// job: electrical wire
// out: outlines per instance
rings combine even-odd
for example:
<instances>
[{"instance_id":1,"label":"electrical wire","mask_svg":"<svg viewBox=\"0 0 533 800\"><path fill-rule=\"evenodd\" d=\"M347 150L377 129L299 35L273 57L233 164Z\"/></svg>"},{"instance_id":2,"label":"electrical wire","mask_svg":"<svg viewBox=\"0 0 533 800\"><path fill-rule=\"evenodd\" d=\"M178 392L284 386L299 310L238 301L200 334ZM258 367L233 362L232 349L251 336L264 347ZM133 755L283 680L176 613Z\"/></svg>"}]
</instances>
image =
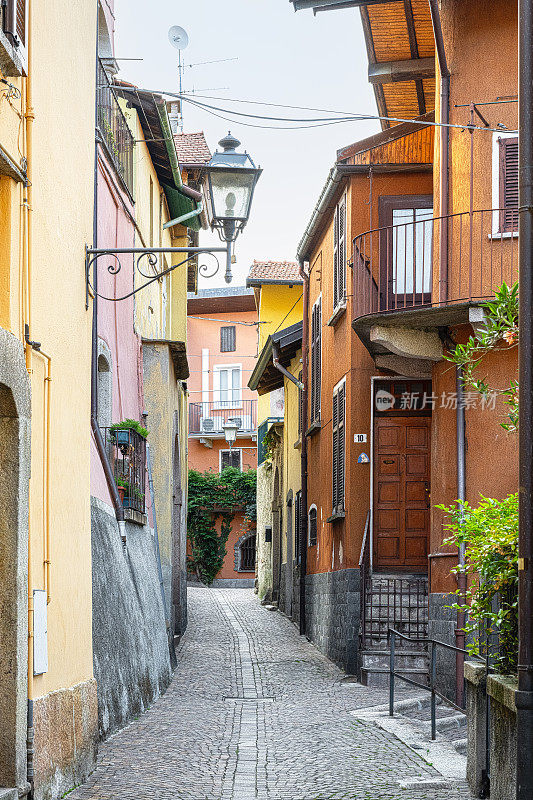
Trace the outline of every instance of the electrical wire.
<instances>
[{"instance_id":1,"label":"electrical wire","mask_svg":"<svg viewBox=\"0 0 533 800\"><path fill-rule=\"evenodd\" d=\"M210 318L199 316L187 315L187 319L193 319L200 320L217 322L233 324L238 324L246 326L255 326L263 324L269 324L265 321L247 322L235 320L227 320L214 318Z\"/></svg>"},{"instance_id":2,"label":"electrical wire","mask_svg":"<svg viewBox=\"0 0 533 800\"><path fill-rule=\"evenodd\" d=\"M283 319L279 324L273 333L276 333L292 311L300 300L301 300L303 296L303 291L289 310Z\"/></svg>"}]
</instances>

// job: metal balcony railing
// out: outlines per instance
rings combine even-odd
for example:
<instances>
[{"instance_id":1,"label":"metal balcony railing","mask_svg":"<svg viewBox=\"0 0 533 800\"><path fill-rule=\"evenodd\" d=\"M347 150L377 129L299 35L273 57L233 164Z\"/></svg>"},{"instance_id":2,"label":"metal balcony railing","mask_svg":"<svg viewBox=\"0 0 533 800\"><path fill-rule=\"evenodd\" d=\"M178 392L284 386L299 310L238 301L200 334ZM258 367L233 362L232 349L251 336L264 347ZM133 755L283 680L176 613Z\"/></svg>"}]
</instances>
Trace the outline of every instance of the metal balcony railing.
<instances>
[{"instance_id":1,"label":"metal balcony railing","mask_svg":"<svg viewBox=\"0 0 533 800\"><path fill-rule=\"evenodd\" d=\"M189 403L189 434L201 434L207 436L224 436L223 425L227 422L235 422L238 426L238 435L257 433L257 400L245 400L237 404L233 401L213 402L197 402Z\"/></svg>"},{"instance_id":2,"label":"metal balcony railing","mask_svg":"<svg viewBox=\"0 0 533 800\"><path fill-rule=\"evenodd\" d=\"M503 233L498 232L505 209L486 209L453 214L442 217L421 217L412 221L372 230L357 236L353 241L353 269L354 319L375 313L487 300L493 297L496 290L505 282L509 285L518 279L517 214L506 214L506 219L512 218L514 226ZM447 242L448 258L446 299L439 302L439 249L442 241Z\"/></svg>"},{"instance_id":3,"label":"metal balcony railing","mask_svg":"<svg viewBox=\"0 0 533 800\"><path fill-rule=\"evenodd\" d=\"M146 465L146 440L137 431L127 428L119 429L103 428L106 448L113 472L114 478L120 493L124 495L123 500L124 508L131 508L141 513L145 513Z\"/></svg>"},{"instance_id":4,"label":"metal balcony railing","mask_svg":"<svg viewBox=\"0 0 533 800\"><path fill-rule=\"evenodd\" d=\"M99 59L97 74L97 123L102 139L118 173L123 180L132 198L134 190L133 182L133 160L134 138L129 128L125 117L119 104L114 91L111 87L109 79L101 61Z\"/></svg>"}]
</instances>

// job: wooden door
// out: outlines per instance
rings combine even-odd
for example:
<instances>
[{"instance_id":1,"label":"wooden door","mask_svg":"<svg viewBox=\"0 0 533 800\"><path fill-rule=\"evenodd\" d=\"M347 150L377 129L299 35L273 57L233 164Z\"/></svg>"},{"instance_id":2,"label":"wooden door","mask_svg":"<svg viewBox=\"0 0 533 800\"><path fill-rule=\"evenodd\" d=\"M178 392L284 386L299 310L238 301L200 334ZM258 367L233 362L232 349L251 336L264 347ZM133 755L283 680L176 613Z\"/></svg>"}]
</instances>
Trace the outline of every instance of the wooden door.
<instances>
[{"instance_id":1,"label":"wooden door","mask_svg":"<svg viewBox=\"0 0 533 800\"><path fill-rule=\"evenodd\" d=\"M374 456L374 562L377 568L396 568L401 570L427 568L429 541L430 507L430 417L408 415L395 417L381 417L376 420Z\"/></svg>"}]
</instances>

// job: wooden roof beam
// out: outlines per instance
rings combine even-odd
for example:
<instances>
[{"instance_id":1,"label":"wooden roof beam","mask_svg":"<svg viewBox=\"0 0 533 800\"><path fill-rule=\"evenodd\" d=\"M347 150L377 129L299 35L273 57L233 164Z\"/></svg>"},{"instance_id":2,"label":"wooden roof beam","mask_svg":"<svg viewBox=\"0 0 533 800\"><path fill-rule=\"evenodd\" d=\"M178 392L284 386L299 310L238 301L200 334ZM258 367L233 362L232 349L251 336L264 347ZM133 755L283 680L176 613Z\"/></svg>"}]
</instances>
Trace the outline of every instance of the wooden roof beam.
<instances>
[{"instance_id":1,"label":"wooden roof beam","mask_svg":"<svg viewBox=\"0 0 533 800\"><path fill-rule=\"evenodd\" d=\"M296 11L312 8L314 12L321 11L339 9L351 7L356 7L378 5L393 2L403 2L403 0L291 0Z\"/></svg>"},{"instance_id":2,"label":"wooden roof beam","mask_svg":"<svg viewBox=\"0 0 533 800\"><path fill-rule=\"evenodd\" d=\"M433 78L435 75L435 58L416 58L418 59L384 62L380 62L373 64L369 64L368 73L368 79L371 84L383 84L428 78Z\"/></svg>"}]
</instances>

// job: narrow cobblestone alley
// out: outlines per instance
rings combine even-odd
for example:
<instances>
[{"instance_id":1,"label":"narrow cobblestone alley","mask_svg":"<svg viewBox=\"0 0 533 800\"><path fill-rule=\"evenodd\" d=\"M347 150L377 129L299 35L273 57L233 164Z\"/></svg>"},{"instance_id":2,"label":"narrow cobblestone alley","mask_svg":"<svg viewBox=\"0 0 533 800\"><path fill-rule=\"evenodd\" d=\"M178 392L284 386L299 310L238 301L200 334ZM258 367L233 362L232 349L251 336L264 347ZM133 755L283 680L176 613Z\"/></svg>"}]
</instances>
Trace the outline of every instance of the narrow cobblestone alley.
<instances>
[{"instance_id":1,"label":"narrow cobblestone alley","mask_svg":"<svg viewBox=\"0 0 533 800\"><path fill-rule=\"evenodd\" d=\"M399 780L438 778L436 771L399 740L370 723L359 720L348 712L386 702L386 691L342 683L343 673L307 642L287 619L260 606L250 589L189 589L190 624L178 651L178 667L169 690L144 715L100 746L99 764L87 783L72 794L70 800L143 800L147 798L190 800L331 800L354 798L358 800L447 800L470 797L463 783L445 788L401 789Z\"/></svg>"}]
</instances>

